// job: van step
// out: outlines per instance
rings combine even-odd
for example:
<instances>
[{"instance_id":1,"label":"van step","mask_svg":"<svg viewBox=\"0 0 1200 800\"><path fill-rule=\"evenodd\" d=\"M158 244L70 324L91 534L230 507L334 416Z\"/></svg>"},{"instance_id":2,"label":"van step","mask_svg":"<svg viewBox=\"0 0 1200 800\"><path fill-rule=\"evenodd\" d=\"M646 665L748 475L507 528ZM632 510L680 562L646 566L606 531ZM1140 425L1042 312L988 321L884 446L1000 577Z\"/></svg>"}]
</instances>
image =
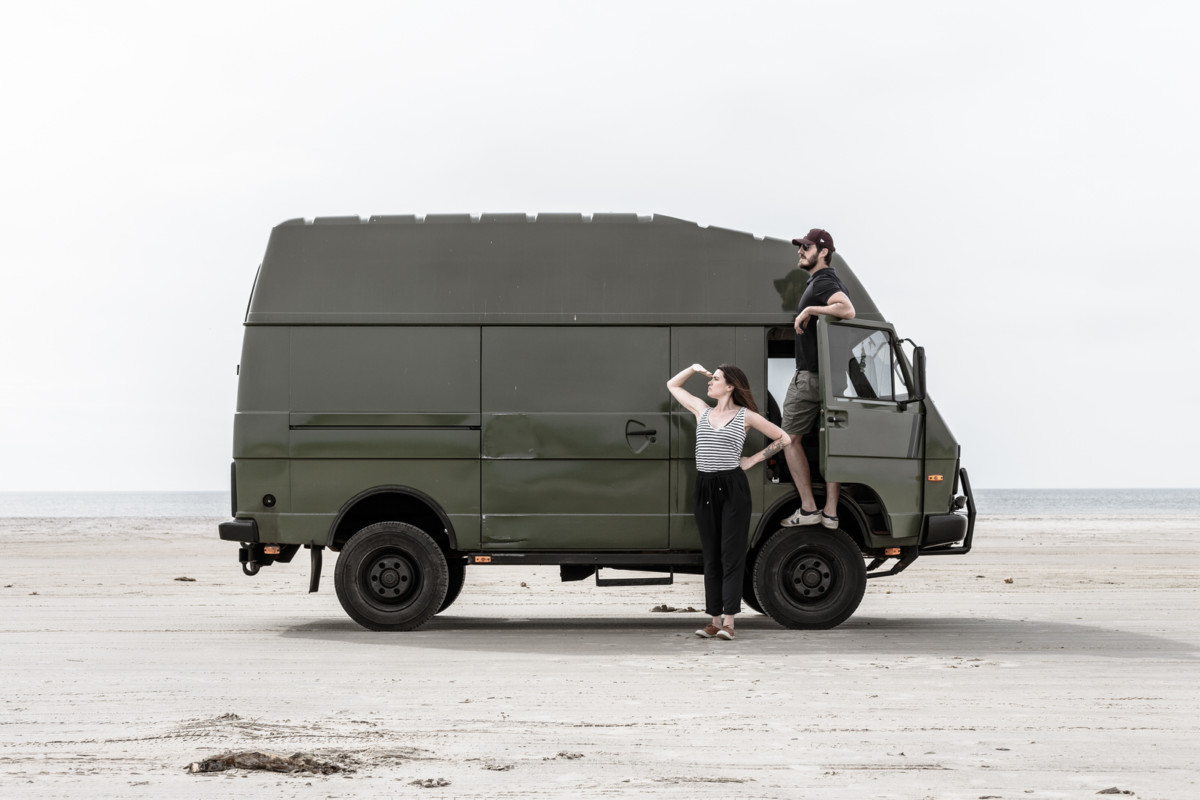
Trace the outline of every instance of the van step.
<instances>
[{"instance_id":1,"label":"van step","mask_svg":"<svg viewBox=\"0 0 1200 800\"><path fill-rule=\"evenodd\" d=\"M602 587L627 586L672 585L674 573L672 572L665 576L648 577L640 578L601 578L599 569L596 570L596 585Z\"/></svg>"}]
</instances>

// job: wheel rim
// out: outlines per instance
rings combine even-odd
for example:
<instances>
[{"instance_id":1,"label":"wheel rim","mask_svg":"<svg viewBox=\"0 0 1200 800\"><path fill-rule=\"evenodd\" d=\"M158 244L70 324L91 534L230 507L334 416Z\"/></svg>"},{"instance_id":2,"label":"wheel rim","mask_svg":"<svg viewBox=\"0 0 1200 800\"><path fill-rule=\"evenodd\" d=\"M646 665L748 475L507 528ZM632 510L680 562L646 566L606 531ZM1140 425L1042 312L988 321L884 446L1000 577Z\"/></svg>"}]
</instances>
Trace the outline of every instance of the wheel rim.
<instances>
[{"instance_id":1,"label":"wheel rim","mask_svg":"<svg viewBox=\"0 0 1200 800\"><path fill-rule=\"evenodd\" d=\"M783 572L783 588L791 601L800 605L808 605L821 602L828 596L836 581L836 573L830 559L818 554L799 554L790 560Z\"/></svg>"},{"instance_id":2,"label":"wheel rim","mask_svg":"<svg viewBox=\"0 0 1200 800\"><path fill-rule=\"evenodd\" d=\"M419 585L419 572L414 565L405 555L397 553L387 553L379 555L368 561L364 574L365 579L363 584L371 598L378 603L390 606L400 605L413 595Z\"/></svg>"}]
</instances>

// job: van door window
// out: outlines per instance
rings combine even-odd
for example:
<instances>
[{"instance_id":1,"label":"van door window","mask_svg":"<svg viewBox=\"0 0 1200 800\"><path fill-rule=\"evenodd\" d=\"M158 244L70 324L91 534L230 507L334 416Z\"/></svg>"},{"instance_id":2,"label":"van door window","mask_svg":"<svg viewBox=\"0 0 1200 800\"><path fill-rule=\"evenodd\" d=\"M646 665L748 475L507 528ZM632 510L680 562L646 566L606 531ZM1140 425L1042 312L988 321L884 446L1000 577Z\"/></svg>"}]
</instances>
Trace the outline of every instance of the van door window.
<instances>
[{"instance_id":1,"label":"van door window","mask_svg":"<svg viewBox=\"0 0 1200 800\"><path fill-rule=\"evenodd\" d=\"M907 399L909 390L900 361L897 356L894 342L889 332L845 325L828 326L832 392L835 397L897 401Z\"/></svg>"},{"instance_id":2,"label":"van door window","mask_svg":"<svg viewBox=\"0 0 1200 800\"><path fill-rule=\"evenodd\" d=\"M767 330L767 369L768 411L766 415L774 424L781 424L781 409L786 396L788 387L796 371L794 351L794 331L790 328L776 327Z\"/></svg>"}]
</instances>

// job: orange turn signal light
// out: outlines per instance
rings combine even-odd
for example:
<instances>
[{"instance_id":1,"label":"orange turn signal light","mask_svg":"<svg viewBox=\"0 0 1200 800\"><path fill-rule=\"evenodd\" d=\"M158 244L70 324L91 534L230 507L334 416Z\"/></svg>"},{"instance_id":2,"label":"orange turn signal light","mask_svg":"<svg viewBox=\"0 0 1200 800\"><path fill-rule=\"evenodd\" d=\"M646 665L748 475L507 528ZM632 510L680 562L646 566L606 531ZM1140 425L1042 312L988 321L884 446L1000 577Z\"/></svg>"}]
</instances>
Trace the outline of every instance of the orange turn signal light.
<instances>
[{"instance_id":1,"label":"orange turn signal light","mask_svg":"<svg viewBox=\"0 0 1200 800\"><path fill-rule=\"evenodd\" d=\"M276 545L266 545L263 549L264 554L271 555L276 555L280 554L281 550L280 546Z\"/></svg>"},{"instance_id":2,"label":"orange turn signal light","mask_svg":"<svg viewBox=\"0 0 1200 800\"><path fill-rule=\"evenodd\" d=\"M481 563L491 563L492 559L491 556L474 556L474 563L480 564Z\"/></svg>"},{"instance_id":3,"label":"orange turn signal light","mask_svg":"<svg viewBox=\"0 0 1200 800\"><path fill-rule=\"evenodd\" d=\"M940 482L944 480L944 476L940 474L935 474L927 476L927 480L933 482Z\"/></svg>"},{"instance_id":4,"label":"orange turn signal light","mask_svg":"<svg viewBox=\"0 0 1200 800\"><path fill-rule=\"evenodd\" d=\"M886 556L899 556L901 552L901 548L895 547L893 548L886 548L884 552Z\"/></svg>"}]
</instances>

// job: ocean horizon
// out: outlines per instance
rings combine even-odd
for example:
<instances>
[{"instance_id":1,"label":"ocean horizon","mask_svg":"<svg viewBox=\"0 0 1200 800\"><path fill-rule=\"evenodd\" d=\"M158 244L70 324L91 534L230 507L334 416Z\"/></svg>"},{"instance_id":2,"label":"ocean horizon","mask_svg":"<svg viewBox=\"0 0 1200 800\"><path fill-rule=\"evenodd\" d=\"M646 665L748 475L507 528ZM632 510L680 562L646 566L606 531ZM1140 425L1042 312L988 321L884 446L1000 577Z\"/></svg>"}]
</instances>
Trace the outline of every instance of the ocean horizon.
<instances>
[{"instance_id":1,"label":"ocean horizon","mask_svg":"<svg viewBox=\"0 0 1200 800\"><path fill-rule=\"evenodd\" d=\"M974 493L979 514L997 516L1102 516L1131 517L1200 515L1200 489L976 489ZM178 517L213 518L230 516L230 496L228 491L176 491L124 492L0 492L0 518Z\"/></svg>"}]
</instances>

